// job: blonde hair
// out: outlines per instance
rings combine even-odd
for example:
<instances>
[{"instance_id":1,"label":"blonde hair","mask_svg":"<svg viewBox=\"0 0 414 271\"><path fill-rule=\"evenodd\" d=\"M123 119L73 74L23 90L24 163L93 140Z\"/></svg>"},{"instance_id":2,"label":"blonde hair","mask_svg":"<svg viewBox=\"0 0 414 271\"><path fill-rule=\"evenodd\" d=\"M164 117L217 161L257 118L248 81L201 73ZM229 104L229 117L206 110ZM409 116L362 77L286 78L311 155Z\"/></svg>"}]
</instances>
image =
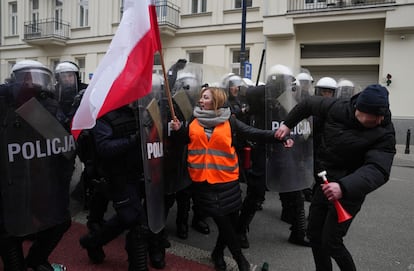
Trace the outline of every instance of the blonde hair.
<instances>
[{"instance_id":1,"label":"blonde hair","mask_svg":"<svg viewBox=\"0 0 414 271\"><path fill-rule=\"evenodd\" d=\"M210 91L212 94L213 110L216 111L220 108L224 106L224 105L227 100L227 95L223 88L215 87L205 87L201 89L200 94L200 99L206 90L210 90Z\"/></svg>"}]
</instances>

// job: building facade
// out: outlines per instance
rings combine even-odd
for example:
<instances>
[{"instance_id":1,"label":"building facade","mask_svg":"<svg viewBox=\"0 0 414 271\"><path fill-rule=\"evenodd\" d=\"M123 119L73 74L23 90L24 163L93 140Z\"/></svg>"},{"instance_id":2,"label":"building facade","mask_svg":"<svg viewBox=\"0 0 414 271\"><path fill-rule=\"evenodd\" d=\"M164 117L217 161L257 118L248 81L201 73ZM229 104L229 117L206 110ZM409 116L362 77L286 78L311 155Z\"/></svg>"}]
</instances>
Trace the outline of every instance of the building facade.
<instances>
[{"instance_id":1,"label":"building facade","mask_svg":"<svg viewBox=\"0 0 414 271\"><path fill-rule=\"evenodd\" d=\"M247 0L245 36L242 36L243 0L157 0L156 5L163 49L164 61L168 67L181 57L216 71L206 74L205 82L219 81L222 74L230 72L241 73L240 56L250 64L248 71L253 81L266 81L266 71L276 64L287 65L297 74L301 69L309 70L316 82L320 77L331 76L337 80L349 79L362 88L369 84L378 83L386 85L390 92L390 101L399 144L405 142L407 130L414 127L414 95L409 78L414 69L414 0ZM68 60L76 62L80 67L84 81L88 83L108 47L122 17L123 0L2 0L0 4L0 82L9 76L12 65L21 59L35 59L53 68L59 61ZM154 70L160 72L160 62L156 56ZM245 47L241 48L243 38Z\"/></svg>"}]
</instances>

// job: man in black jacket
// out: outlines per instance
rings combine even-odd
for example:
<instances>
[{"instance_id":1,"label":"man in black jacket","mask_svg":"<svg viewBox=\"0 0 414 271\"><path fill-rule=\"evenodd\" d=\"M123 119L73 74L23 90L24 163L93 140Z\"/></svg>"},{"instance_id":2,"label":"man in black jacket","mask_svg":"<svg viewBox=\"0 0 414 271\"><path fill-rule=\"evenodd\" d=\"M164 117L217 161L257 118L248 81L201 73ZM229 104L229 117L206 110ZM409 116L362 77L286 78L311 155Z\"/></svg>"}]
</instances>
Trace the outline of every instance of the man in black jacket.
<instances>
[{"instance_id":1,"label":"man in black jacket","mask_svg":"<svg viewBox=\"0 0 414 271\"><path fill-rule=\"evenodd\" d=\"M324 120L322 137L315 163L318 172L326 170L328 175L329 184L322 184L322 180L316 180L321 184L316 189L310 208L308 229L307 233L311 243L316 270L332 270L331 257L335 260L341 270L356 270L355 264L350 253L343 243L343 238L346 234L353 219L340 223L332 201L339 200L342 205L354 218L361 208L367 194L375 190L388 181L395 152L395 133L389 108L388 92L386 88L380 85L370 85L349 100L339 100L331 98L317 97L311 97L296 106L288 115L283 125L277 131L278 138L285 136L301 120L312 115L320 117Z\"/></svg>"}]
</instances>

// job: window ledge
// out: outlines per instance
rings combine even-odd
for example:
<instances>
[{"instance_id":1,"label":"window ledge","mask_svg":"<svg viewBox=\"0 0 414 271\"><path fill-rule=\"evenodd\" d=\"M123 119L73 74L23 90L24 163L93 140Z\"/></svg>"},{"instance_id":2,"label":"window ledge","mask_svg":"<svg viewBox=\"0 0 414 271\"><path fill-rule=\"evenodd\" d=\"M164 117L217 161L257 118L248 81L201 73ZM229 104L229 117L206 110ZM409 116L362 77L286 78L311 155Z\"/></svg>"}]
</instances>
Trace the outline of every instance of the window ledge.
<instances>
[{"instance_id":1,"label":"window ledge","mask_svg":"<svg viewBox=\"0 0 414 271\"><path fill-rule=\"evenodd\" d=\"M212 12L203 12L201 13L196 13L184 14L180 16L183 18L198 17L203 17L212 16Z\"/></svg>"},{"instance_id":2,"label":"window ledge","mask_svg":"<svg viewBox=\"0 0 414 271\"><path fill-rule=\"evenodd\" d=\"M20 36L17 34L13 34L15 35L8 35L3 37L6 39L10 39L15 38Z\"/></svg>"},{"instance_id":3,"label":"window ledge","mask_svg":"<svg viewBox=\"0 0 414 271\"><path fill-rule=\"evenodd\" d=\"M92 28L90 26L87 26L83 27L74 27L70 29L73 31L78 31L89 30Z\"/></svg>"}]
</instances>

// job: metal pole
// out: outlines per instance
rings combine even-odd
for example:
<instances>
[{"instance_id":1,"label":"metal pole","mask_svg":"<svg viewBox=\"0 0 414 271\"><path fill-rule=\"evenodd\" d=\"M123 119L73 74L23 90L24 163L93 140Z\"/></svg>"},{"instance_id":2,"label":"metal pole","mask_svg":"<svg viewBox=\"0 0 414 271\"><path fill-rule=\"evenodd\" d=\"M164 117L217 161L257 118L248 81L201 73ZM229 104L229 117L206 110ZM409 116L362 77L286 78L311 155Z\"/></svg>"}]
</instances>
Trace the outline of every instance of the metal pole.
<instances>
[{"instance_id":1,"label":"metal pole","mask_svg":"<svg viewBox=\"0 0 414 271\"><path fill-rule=\"evenodd\" d=\"M262 52L261 59L258 72L256 83L256 85L257 87L260 79L260 76L263 64L264 57L265 55L265 51L267 50L263 49Z\"/></svg>"},{"instance_id":2,"label":"metal pole","mask_svg":"<svg viewBox=\"0 0 414 271\"><path fill-rule=\"evenodd\" d=\"M409 154L410 152L410 141L411 133L410 129L407 130L406 143L405 154Z\"/></svg>"},{"instance_id":3,"label":"metal pole","mask_svg":"<svg viewBox=\"0 0 414 271\"><path fill-rule=\"evenodd\" d=\"M242 22L241 41L240 60L240 75L241 77L245 77L245 59L246 61L245 52L245 45L246 25L246 0L242 0Z\"/></svg>"}]
</instances>

